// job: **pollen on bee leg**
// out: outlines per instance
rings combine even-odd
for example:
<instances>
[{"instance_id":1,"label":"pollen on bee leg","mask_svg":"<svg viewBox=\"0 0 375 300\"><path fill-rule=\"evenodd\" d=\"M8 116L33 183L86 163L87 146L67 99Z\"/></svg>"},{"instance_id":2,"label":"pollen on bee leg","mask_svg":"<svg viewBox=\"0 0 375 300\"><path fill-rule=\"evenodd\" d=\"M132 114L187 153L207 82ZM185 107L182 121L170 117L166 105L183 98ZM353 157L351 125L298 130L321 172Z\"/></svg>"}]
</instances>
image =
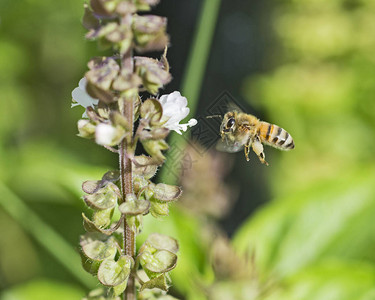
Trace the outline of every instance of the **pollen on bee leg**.
<instances>
[{"instance_id":1,"label":"pollen on bee leg","mask_svg":"<svg viewBox=\"0 0 375 300\"><path fill-rule=\"evenodd\" d=\"M267 165L269 164L265 161L265 156L263 150L263 146L259 139L257 139L253 142L252 147L253 151L255 152L261 162Z\"/></svg>"}]
</instances>

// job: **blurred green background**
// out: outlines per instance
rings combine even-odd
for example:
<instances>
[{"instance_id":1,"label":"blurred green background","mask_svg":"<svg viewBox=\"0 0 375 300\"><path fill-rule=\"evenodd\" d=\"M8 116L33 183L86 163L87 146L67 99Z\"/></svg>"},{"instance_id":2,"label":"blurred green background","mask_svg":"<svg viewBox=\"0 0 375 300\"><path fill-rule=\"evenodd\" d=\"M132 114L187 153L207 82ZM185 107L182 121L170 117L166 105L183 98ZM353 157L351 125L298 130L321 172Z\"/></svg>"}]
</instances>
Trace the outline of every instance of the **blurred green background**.
<instances>
[{"instance_id":1,"label":"blurred green background","mask_svg":"<svg viewBox=\"0 0 375 300\"><path fill-rule=\"evenodd\" d=\"M174 285L171 293L182 299L370 300L375 298L375 59L375 0L286 0L242 1L195 0L183 1L163 0L154 12L168 17L171 42L169 57L174 79L165 92L181 89L196 103L196 117L205 116L207 107L225 90L261 119L280 125L292 134L297 148L287 153L266 147L269 168L260 164L254 154L248 164L241 153L221 157L212 149L201 156L192 150L193 166L179 181L185 188L185 195L180 204L175 205L170 217L157 222L147 216L140 242L153 230L177 237L181 246L178 266L172 273ZM77 252L79 235L83 233L81 214L84 209L80 187L83 180L100 178L106 170L117 168L117 156L76 136L76 122L83 112L78 108L70 109L71 92L85 72L88 59L101 54L94 43L86 42L80 21L83 11L81 1L19 0L0 0L0 300L79 299L98 284L81 267ZM211 5L200 19L204 2ZM212 37L212 43L206 56L202 53ZM191 59L192 50L200 60ZM217 20L214 10L219 9Z\"/></svg>"}]
</instances>

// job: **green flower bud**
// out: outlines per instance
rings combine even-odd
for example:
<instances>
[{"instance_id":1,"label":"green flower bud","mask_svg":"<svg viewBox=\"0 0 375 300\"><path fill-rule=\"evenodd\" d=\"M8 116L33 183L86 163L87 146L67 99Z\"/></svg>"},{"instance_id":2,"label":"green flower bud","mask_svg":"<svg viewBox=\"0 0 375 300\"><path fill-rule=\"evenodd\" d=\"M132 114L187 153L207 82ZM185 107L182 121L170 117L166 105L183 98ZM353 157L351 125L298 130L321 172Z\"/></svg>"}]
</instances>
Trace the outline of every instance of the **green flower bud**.
<instances>
[{"instance_id":1,"label":"green flower bud","mask_svg":"<svg viewBox=\"0 0 375 300\"><path fill-rule=\"evenodd\" d=\"M98 274L97 275L100 282L102 284L105 286L112 287L115 296L117 296L125 290L130 272L134 264L132 257L127 255L123 255L116 261L112 259L107 259L103 261L98 270Z\"/></svg>"},{"instance_id":2,"label":"green flower bud","mask_svg":"<svg viewBox=\"0 0 375 300\"><path fill-rule=\"evenodd\" d=\"M169 38L165 31L167 23L167 19L159 16L151 15L144 15L140 16L135 14L134 18L133 25L134 38L135 36L136 49L141 52L150 51L156 51L163 50L167 46L169 42Z\"/></svg>"},{"instance_id":3,"label":"green flower bud","mask_svg":"<svg viewBox=\"0 0 375 300\"><path fill-rule=\"evenodd\" d=\"M113 88L118 91L123 92L127 91L128 93L132 91L132 93L137 94L138 92L138 87L142 84L142 80L141 79L138 75L131 73L126 69L122 69L118 77L114 80L113 84Z\"/></svg>"},{"instance_id":4,"label":"green flower bud","mask_svg":"<svg viewBox=\"0 0 375 300\"><path fill-rule=\"evenodd\" d=\"M84 15L82 19L83 26L87 29L89 30L92 29L96 29L100 26L100 22L94 15L92 11L86 3L84 5Z\"/></svg>"},{"instance_id":5,"label":"green flower bud","mask_svg":"<svg viewBox=\"0 0 375 300\"><path fill-rule=\"evenodd\" d=\"M156 201L151 201L151 205L150 210L151 215L156 218L161 217L168 216L169 212L169 204L167 203Z\"/></svg>"},{"instance_id":6,"label":"green flower bud","mask_svg":"<svg viewBox=\"0 0 375 300\"><path fill-rule=\"evenodd\" d=\"M137 197L133 194L129 194L127 195L126 196L126 201L119 206L119 209L122 214L133 216L142 215L147 213L150 205L149 201L142 199L137 199Z\"/></svg>"},{"instance_id":7,"label":"green flower bud","mask_svg":"<svg viewBox=\"0 0 375 300\"><path fill-rule=\"evenodd\" d=\"M84 196L84 200L88 206L94 209L99 210L103 210L112 208L117 204L118 200L121 196L120 197L120 192L118 188L115 184L111 183L109 183L104 187L100 189L96 192L92 194L86 195Z\"/></svg>"},{"instance_id":8,"label":"green flower bud","mask_svg":"<svg viewBox=\"0 0 375 300\"><path fill-rule=\"evenodd\" d=\"M111 22L96 29L92 29L86 34L86 38L92 40L98 40L99 45L102 49L106 49L112 47L119 50L121 54L124 53L128 50L132 43L133 37L132 32L128 25L123 24L119 24L116 22Z\"/></svg>"},{"instance_id":9,"label":"green flower bud","mask_svg":"<svg viewBox=\"0 0 375 300\"><path fill-rule=\"evenodd\" d=\"M150 179L156 174L158 167L158 166L151 157L144 155L140 155L142 156L135 156L133 163L133 174L136 176L140 176L144 178L145 179Z\"/></svg>"},{"instance_id":10,"label":"green flower bud","mask_svg":"<svg viewBox=\"0 0 375 300\"><path fill-rule=\"evenodd\" d=\"M150 156L151 155L155 162L155 163L160 164L165 160L165 157L162 153L163 150L167 150L169 147L167 143L163 140L143 140L145 141L141 141L144 148L147 152Z\"/></svg>"},{"instance_id":11,"label":"green flower bud","mask_svg":"<svg viewBox=\"0 0 375 300\"><path fill-rule=\"evenodd\" d=\"M142 291L145 289L152 289L156 288L160 289L164 291L168 291L170 285L167 281L167 276L164 274L162 274L142 284L140 291ZM158 298L154 298L156 299L160 299L159 296ZM173 296L172 299L174 299Z\"/></svg>"},{"instance_id":12,"label":"green flower bud","mask_svg":"<svg viewBox=\"0 0 375 300\"><path fill-rule=\"evenodd\" d=\"M173 201L177 200L182 194L182 190L180 187L172 185L165 184L163 183L158 183L153 189L154 193L153 197L158 200L161 201L167 201L165 202Z\"/></svg>"},{"instance_id":13,"label":"green flower bud","mask_svg":"<svg viewBox=\"0 0 375 300\"><path fill-rule=\"evenodd\" d=\"M117 244L113 237L109 237L109 238L103 235L93 233L89 233L81 236L80 243L82 256L82 262L85 270L93 274L96 273L102 261L108 258L114 258L116 254L117 250Z\"/></svg>"},{"instance_id":14,"label":"green flower bud","mask_svg":"<svg viewBox=\"0 0 375 300\"><path fill-rule=\"evenodd\" d=\"M145 57L135 57L135 69L136 73L142 80L143 85L145 89L154 95L158 93L159 88L162 88L166 84L170 82L171 76L168 71L164 69L164 64L157 60L151 58Z\"/></svg>"},{"instance_id":15,"label":"green flower bud","mask_svg":"<svg viewBox=\"0 0 375 300\"><path fill-rule=\"evenodd\" d=\"M119 0L91 0L90 3L90 5L92 9L95 14L101 17L108 17L115 13L115 10L118 4Z\"/></svg>"},{"instance_id":16,"label":"green flower bud","mask_svg":"<svg viewBox=\"0 0 375 300\"><path fill-rule=\"evenodd\" d=\"M153 6L157 5L160 1L161 0L135 0L135 4L138 11L148 11L152 8L150 7Z\"/></svg>"},{"instance_id":17,"label":"green flower bud","mask_svg":"<svg viewBox=\"0 0 375 300\"><path fill-rule=\"evenodd\" d=\"M109 225L110 225L111 220L114 209L109 209L105 210L96 211L94 215L94 217L97 213L101 215L101 217L97 216L97 219L93 221L86 217L84 213L82 213L83 221L83 226L86 231L90 233L99 233L103 234L108 235L112 234L112 231L103 229L103 228L108 226Z\"/></svg>"},{"instance_id":18,"label":"green flower bud","mask_svg":"<svg viewBox=\"0 0 375 300\"><path fill-rule=\"evenodd\" d=\"M147 275L152 279L163 273L165 273L175 268L177 261L177 255L167 250L156 250L153 254L148 251L144 251L140 253L139 257L139 261Z\"/></svg>"},{"instance_id":19,"label":"green flower bud","mask_svg":"<svg viewBox=\"0 0 375 300\"><path fill-rule=\"evenodd\" d=\"M79 133L78 136L90 139L95 137L95 132L96 126L88 120L82 119L81 118L78 122L78 129Z\"/></svg>"},{"instance_id":20,"label":"green flower bud","mask_svg":"<svg viewBox=\"0 0 375 300\"><path fill-rule=\"evenodd\" d=\"M134 192L137 194L144 188L148 186L149 185L149 181L141 176L139 176L135 175L133 179Z\"/></svg>"},{"instance_id":21,"label":"green flower bud","mask_svg":"<svg viewBox=\"0 0 375 300\"><path fill-rule=\"evenodd\" d=\"M99 288L92 291L90 291L88 295L81 300L121 300L121 298L119 297L108 295L108 291L106 289L102 288ZM169 299L164 299L167 300Z\"/></svg>"},{"instance_id":22,"label":"green flower bud","mask_svg":"<svg viewBox=\"0 0 375 300\"><path fill-rule=\"evenodd\" d=\"M133 2L132 4L133 1L121 1L117 6L116 8L116 12L120 15L125 15L135 13L137 10L136 6Z\"/></svg>"},{"instance_id":23,"label":"green flower bud","mask_svg":"<svg viewBox=\"0 0 375 300\"><path fill-rule=\"evenodd\" d=\"M114 208L109 208L111 209L101 210L95 211L93 215L93 222L97 227L102 228L107 228L111 223L112 217L114 212Z\"/></svg>"},{"instance_id":24,"label":"green flower bud","mask_svg":"<svg viewBox=\"0 0 375 300\"><path fill-rule=\"evenodd\" d=\"M137 235L142 231L143 227L143 216L141 215L138 215L134 216L128 216L126 217L126 221L131 230Z\"/></svg>"},{"instance_id":25,"label":"green flower bud","mask_svg":"<svg viewBox=\"0 0 375 300\"><path fill-rule=\"evenodd\" d=\"M115 101L114 96L110 90L113 80L117 77L120 67L114 59L106 57L98 57L93 59L88 63L89 71L85 75L87 82L86 90L89 95L94 98L102 101L105 103L110 103Z\"/></svg>"},{"instance_id":26,"label":"green flower bud","mask_svg":"<svg viewBox=\"0 0 375 300\"><path fill-rule=\"evenodd\" d=\"M143 246L148 248L150 247L156 249L164 249L176 254L179 250L179 246L177 240L169 236L157 233L152 233L147 239L147 243L145 242Z\"/></svg>"},{"instance_id":27,"label":"green flower bud","mask_svg":"<svg viewBox=\"0 0 375 300\"><path fill-rule=\"evenodd\" d=\"M140 114L142 118L149 121L149 123L157 124L159 123L161 119L163 114L163 110L161 105L159 101L155 99L146 99L142 104L140 108Z\"/></svg>"}]
</instances>

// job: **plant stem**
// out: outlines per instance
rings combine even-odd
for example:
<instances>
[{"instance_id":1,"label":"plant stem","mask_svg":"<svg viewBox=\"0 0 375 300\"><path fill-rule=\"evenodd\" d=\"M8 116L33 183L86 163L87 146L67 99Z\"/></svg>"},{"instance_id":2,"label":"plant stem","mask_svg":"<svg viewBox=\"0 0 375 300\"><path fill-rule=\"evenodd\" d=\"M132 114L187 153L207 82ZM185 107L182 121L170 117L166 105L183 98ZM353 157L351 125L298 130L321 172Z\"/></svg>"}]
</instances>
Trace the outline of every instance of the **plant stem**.
<instances>
[{"instance_id":1,"label":"plant stem","mask_svg":"<svg viewBox=\"0 0 375 300\"><path fill-rule=\"evenodd\" d=\"M121 189L123 201L125 201L127 194L133 194L132 167L132 162L129 156L133 152L132 145L133 135L134 99L128 97L123 100L123 107L122 112L126 119L128 120L130 128L130 136L126 136L121 142L119 151L120 153L120 173ZM124 217L124 228L123 237L124 245L123 254L131 256L135 261L135 233L131 230ZM135 279L131 271L128 281L127 287L123 295L124 300L136 300ZM122 58L122 68L133 71L133 62L132 51L130 50L124 54Z\"/></svg>"},{"instance_id":2,"label":"plant stem","mask_svg":"<svg viewBox=\"0 0 375 300\"><path fill-rule=\"evenodd\" d=\"M132 151L127 139L125 138L120 145L120 175L122 196L125 202L126 194L133 194L132 169L132 163L130 159L127 154L128 154ZM123 234L124 248L123 250L125 255L128 255L135 259L135 234L128 225L124 217L124 230ZM127 287L124 293L124 300L135 300L136 298L134 275L131 273L129 277ZM124 114L128 120L133 128L133 101L128 99L124 101ZM131 127L131 132L133 131Z\"/></svg>"}]
</instances>

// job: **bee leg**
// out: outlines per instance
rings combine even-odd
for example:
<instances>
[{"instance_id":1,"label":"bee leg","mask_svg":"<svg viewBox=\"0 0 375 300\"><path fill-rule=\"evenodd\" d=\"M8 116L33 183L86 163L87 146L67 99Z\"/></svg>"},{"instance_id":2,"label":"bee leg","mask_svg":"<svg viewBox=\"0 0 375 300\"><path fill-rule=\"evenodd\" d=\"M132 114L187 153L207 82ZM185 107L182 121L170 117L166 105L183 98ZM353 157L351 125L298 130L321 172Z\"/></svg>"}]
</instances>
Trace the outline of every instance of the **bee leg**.
<instances>
[{"instance_id":1,"label":"bee leg","mask_svg":"<svg viewBox=\"0 0 375 300\"><path fill-rule=\"evenodd\" d=\"M250 147L247 145L245 145L244 149L246 160L249 161L250 160L249 157L249 153L250 149L249 151Z\"/></svg>"},{"instance_id":2,"label":"bee leg","mask_svg":"<svg viewBox=\"0 0 375 300\"><path fill-rule=\"evenodd\" d=\"M263 150L263 146L258 136L257 136L252 144L252 148L254 152L255 152L259 159L263 164L270 165L266 162L265 158L265 155Z\"/></svg>"},{"instance_id":3,"label":"bee leg","mask_svg":"<svg viewBox=\"0 0 375 300\"><path fill-rule=\"evenodd\" d=\"M250 159L249 157L250 147L252 143L252 139L249 139L247 143L245 144L244 149L246 160L249 161Z\"/></svg>"}]
</instances>

